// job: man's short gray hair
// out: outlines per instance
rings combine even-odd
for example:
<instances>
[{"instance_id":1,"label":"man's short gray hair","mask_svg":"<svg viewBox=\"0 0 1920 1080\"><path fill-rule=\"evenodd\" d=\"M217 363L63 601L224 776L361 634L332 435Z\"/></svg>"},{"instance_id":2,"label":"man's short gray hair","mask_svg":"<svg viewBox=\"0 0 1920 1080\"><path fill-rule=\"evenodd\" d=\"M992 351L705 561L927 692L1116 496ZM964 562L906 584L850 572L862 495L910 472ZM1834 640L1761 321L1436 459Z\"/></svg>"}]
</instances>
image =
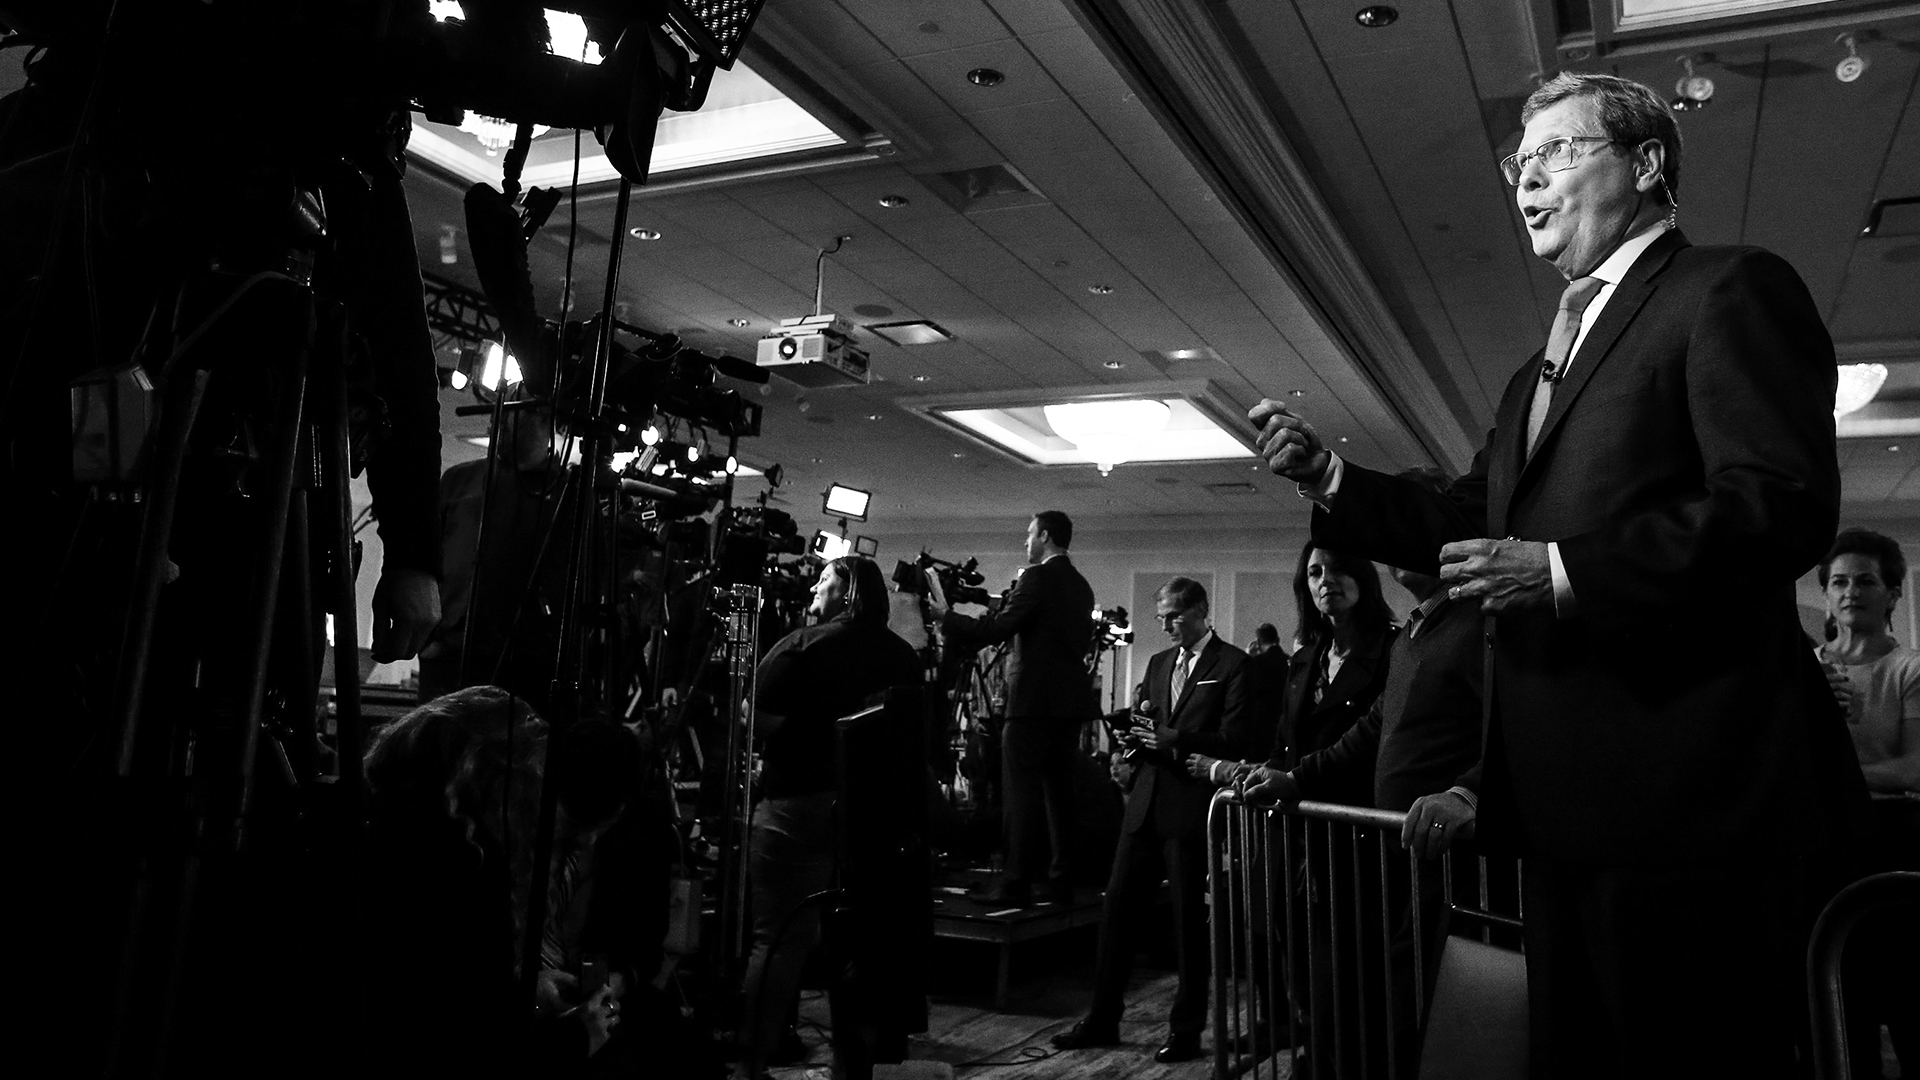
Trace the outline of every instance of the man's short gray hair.
<instances>
[{"instance_id":1,"label":"man's short gray hair","mask_svg":"<svg viewBox=\"0 0 1920 1080\"><path fill-rule=\"evenodd\" d=\"M1572 97L1589 101L1606 137L1636 147L1650 139L1658 139L1665 149L1662 176L1669 201L1677 201L1681 160L1681 136L1669 105L1655 91L1643 84L1611 75L1563 71L1541 85L1525 102L1521 115L1523 124L1531 121L1536 114Z\"/></svg>"},{"instance_id":2,"label":"man's short gray hair","mask_svg":"<svg viewBox=\"0 0 1920 1080\"><path fill-rule=\"evenodd\" d=\"M1206 588L1200 582L1185 576L1174 576L1157 591L1157 597L1169 601L1178 606L1180 610L1198 609L1203 615L1210 614L1210 604Z\"/></svg>"}]
</instances>

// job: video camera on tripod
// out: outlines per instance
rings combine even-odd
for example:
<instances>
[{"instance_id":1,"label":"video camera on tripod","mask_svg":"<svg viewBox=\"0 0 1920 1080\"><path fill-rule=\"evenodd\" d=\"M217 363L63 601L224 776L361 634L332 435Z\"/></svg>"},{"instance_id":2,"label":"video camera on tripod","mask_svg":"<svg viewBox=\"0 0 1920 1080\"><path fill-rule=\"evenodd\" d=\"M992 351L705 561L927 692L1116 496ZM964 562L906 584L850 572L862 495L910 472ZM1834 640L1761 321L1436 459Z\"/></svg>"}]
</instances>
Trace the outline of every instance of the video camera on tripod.
<instances>
[{"instance_id":1,"label":"video camera on tripod","mask_svg":"<svg viewBox=\"0 0 1920 1080\"><path fill-rule=\"evenodd\" d=\"M938 580L942 593L949 604L973 603L993 607L999 600L984 587L984 575L979 572L977 557L970 557L960 564L943 560L923 551L913 561L899 560L890 580L902 591L925 599L930 592L929 575Z\"/></svg>"}]
</instances>

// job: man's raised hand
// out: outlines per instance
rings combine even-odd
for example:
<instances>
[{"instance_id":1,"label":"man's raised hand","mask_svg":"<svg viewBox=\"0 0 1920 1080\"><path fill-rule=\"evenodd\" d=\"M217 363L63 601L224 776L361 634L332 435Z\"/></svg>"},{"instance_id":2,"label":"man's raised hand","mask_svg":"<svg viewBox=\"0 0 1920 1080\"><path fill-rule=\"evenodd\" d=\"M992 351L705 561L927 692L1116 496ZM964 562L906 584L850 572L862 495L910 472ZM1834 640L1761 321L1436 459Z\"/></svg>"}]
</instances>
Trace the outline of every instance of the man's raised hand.
<instances>
[{"instance_id":1,"label":"man's raised hand","mask_svg":"<svg viewBox=\"0 0 1920 1080\"><path fill-rule=\"evenodd\" d=\"M1311 485L1320 481L1331 461L1331 456L1310 423L1278 401L1264 399L1247 413L1250 421L1259 428L1256 447L1272 472L1302 484Z\"/></svg>"}]
</instances>

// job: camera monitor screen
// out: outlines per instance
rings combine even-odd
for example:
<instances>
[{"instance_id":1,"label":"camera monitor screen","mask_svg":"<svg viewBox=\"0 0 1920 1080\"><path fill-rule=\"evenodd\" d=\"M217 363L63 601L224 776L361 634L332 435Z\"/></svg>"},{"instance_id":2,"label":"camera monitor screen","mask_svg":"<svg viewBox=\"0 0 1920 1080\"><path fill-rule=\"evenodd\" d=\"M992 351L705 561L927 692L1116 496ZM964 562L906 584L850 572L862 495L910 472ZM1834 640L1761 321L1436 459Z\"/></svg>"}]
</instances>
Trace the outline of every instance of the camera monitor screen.
<instances>
[{"instance_id":1,"label":"camera monitor screen","mask_svg":"<svg viewBox=\"0 0 1920 1080\"><path fill-rule=\"evenodd\" d=\"M831 516L838 516L865 521L872 493L834 483L824 495L823 512Z\"/></svg>"}]
</instances>

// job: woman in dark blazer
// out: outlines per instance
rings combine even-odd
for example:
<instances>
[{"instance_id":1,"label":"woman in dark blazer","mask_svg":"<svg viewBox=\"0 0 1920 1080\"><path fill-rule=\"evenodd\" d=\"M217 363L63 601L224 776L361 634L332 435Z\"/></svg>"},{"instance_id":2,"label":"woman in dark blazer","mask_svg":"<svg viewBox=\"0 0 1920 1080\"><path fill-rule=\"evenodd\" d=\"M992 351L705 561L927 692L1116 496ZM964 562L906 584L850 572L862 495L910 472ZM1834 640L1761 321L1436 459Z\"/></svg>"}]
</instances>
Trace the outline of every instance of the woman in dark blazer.
<instances>
[{"instance_id":1,"label":"woman in dark blazer","mask_svg":"<svg viewBox=\"0 0 1920 1080\"><path fill-rule=\"evenodd\" d=\"M1371 706L1387 681L1388 647L1397 631L1374 565L1363 558L1307 544L1301 551L1292 587L1298 614L1297 646L1291 658L1269 766L1289 771L1305 755L1334 744Z\"/></svg>"}]
</instances>

